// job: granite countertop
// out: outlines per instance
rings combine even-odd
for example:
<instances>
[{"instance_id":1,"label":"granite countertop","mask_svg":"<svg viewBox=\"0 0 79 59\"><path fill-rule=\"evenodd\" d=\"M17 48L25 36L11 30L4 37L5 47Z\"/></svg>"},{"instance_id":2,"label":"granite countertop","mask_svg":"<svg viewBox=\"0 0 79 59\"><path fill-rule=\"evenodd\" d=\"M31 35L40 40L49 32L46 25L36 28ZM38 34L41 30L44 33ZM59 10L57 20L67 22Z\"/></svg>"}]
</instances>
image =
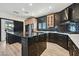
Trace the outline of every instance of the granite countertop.
<instances>
[{"instance_id":1,"label":"granite countertop","mask_svg":"<svg viewBox=\"0 0 79 59\"><path fill-rule=\"evenodd\" d=\"M79 50L79 34L70 34L68 35L73 42L78 48Z\"/></svg>"},{"instance_id":2,"label":"granite countertop","mask_svg":"<svg viewBox=\"0 0 79 59\"><path fill-rule=\"evenodd\" d=\"M8 33L14 35L21 37L22 37L24 36L20 33L16 32L15 33L7 32Z\"/></svg>"},{"instance_id":3,"label":"granite countertop","mask_svg":"<svg viewBox=\"0 0 79 59\"><path fill-rule=\"evenodd\" d=\"M58 34L69 35L68 33L59 32L55 31L37 31L39 34L39 32L46 33L57 33Z\"/></svg>"},{"instance_id":4,"label":"granite countertop","mask_svg":"<svg viewBox=\"0 0 79 59\"><path fill-rule=\"evenodd\" d=\"M33 35L28 35L28 37L31 37L41 35L46 33L42 32L35 32L33 33L31 34Z\"/></svg>"}]
</instances>

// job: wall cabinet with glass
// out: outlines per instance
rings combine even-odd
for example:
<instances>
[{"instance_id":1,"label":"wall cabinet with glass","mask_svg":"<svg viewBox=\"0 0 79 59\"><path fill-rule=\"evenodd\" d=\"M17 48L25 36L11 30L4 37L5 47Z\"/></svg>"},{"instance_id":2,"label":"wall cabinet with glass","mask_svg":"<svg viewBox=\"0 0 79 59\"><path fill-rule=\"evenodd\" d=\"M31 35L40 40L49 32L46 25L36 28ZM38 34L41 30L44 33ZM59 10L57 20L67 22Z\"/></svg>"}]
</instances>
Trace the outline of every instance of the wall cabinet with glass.
<instances>
[{"instance_id":1,"label":"wall cabinet with glass","mask_svg":"<svg viewBox=\"0 0 79 59\"><path fill-rule=\"evenodd\" d=\"M46 20L47 22L46 16L41 17L37 18L38 19L37 22L37 26L38 30L46 30L47 28L47 24Z\"/></svg>"},{"instance_id":2,"label":"wall cabinet with glass","mask_svg":"<svg viewBox=\"0 0 79 59\"><path fill-rule=\"evenodd\" d=\"M14 21L6 20L5 23L5 28L7 32L14 33Z\"/></svg>"},{"instance_id":3,"label":"wall cabinet with glass","mask_svg":"<svg viewBox=\"0 0 79 59\"><path fill-rule=\"evenodd\" d=\"M48 15L47 18L47 28L54 27L54 14L50 14L52 15Z\"/></svg>"}]
</instances>

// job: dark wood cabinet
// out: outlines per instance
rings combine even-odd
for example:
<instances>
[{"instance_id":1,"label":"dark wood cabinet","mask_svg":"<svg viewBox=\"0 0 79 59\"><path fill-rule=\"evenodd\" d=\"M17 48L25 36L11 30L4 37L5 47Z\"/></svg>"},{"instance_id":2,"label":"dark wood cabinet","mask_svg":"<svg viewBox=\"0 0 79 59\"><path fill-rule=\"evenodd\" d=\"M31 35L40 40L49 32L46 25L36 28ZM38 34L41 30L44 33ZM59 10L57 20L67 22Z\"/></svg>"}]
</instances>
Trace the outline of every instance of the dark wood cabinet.
<instances>
[{"instance_id":1,"label":"dark wood cabinet","mask_svg":"<svg viewBox=\"0 0 79 59\"><path fill-rule=\"evenodd\" d=\"M73 45L73 56L79 56L79 51L78 47L75 46L77 45Z\"/></svg>"},{"instance_id":2,"label":"dark wood cabinet","mask_svg":"<svg viewBox=\"0 0 79 59\"><path fill-rule=\"evenodd\" d=\"M38 56L39 54L39 45L38 40L38 36L35 36L31 38L28 38L28 55L31 56Z\"/></svg>"},{"instance_id":3,"label":"dark wood cabinet","mask_svg":"<svg viewBox=\"0 0 79 59\"><path fill-rule=\"evenodd\" d=\"M76 20L76 18L78 22L79 20L78 21L79 17L79 3L74 3L71 7L72 11L71 9L72 13L72 19Z\"/></svg>"},{"instance_id":4,"label":"dark wood cabinet","mask_svg":"<svg viewBox=\"0 0 79 59\"><path fill-rule=\"evenodd\" d=\"M68 50L68 36L61 34L53 33L49 33L49 37L48 41L54 43L55 43Z\"/></svg>"},{"instance_id":5,"label":"dark wood cabinet","mask_svg":"<svg viewBox=\"0 0 79 59\"><path fill-rule=\"evenodd\" d=\"M68 48L70 56L73 56L73 43L70 39L69 37L68 42Z\"/></svg>"},{"instance_id":6,"label":"dark wood cabinet","mask_svg":"<svg viewBox=\"0 0 79 59\"><path fill-rule=\"evenodd\" d=\"M79 56L79 51L78 47L74 44L70 38L69 37L68 44L68 48L70 56Z\"/></svg>"},{"instance_id":7,"label":"dark wood cabinet","mask_svg":"<svg viewBox=\"0 0 79 59\"><path fill-rule=\"evenodd\" d=\"M33 37L22 38L22 56L38 56L39 54L39 48L38 37L37 36L33 36Z\"/></svg>"},{"instance_id":8,"label":"dark wood cabinet","mask_svg":"<svg viewBox=\"0 0 79 59\"><path fill-rule=\"evenodd\" d=\"M18 21L14 21L14 32L23 32L23 22Z\"/></svg>"},{"instance_id":9,"label":"dark wood cabinet","mask_svg":"<svg viewBox=\"0 0 79 59\"><path fill-rule=\"evenodd\" d=\"M53 33L49 33L48 36L48 42L56 43L55 34Z\"/></svg>"},{"instance_id":10,"label":"dark wood cabinet","mask_svg":"<svg viewBox=\"0 0 79 59\"><path fill-rule=\"evenodd\" d=\"M48 46L46 45L47 41L46 39L47 35L46 34L42 34L40 35L31 37L23 39L22 40L22 55L25 56L40 56L46 48ZM26 50L27 50L27 51L26 52Z\"/></svg>"},{"instance_id":11,"label":"dark wood cabinet","mask_svg":"<svg viewBox=\"0 0 79 59\"><path fill-rule=\"evenodd\" d=\"M60 11L59 13L55 13L55 24L54 22L55 26L56 26L60 24L61 18L60 20L61 15Z\"/></svg>"},{"instance_id":12,"label":"dark wood cabinet","mask_svg":"<svg viewBox=\"0 0 79 59\"><path fill-rule=\"evenodd\" d=\"M1 17L0 19L0 42L1 40Z\"/></svg>"},{"instance_id":13,"label":"dark wood cabinet","mask_svg":"<svg viewBox=\"0 0 79 59\"><path fill-rule=\"evenodd\" d=\"M13 34L8 33L6 34L7 38L6 36L6 42L10 44L17 43L15 42L21 43L21 37Z\"/></svg>"},{"instance_id":14,"label":"dark wood cabinet","mask_svg":"<svg viewBox=\"0 0 79 59\"><path fill-rule=\"evenodd\" d=\"M47 28L47 21L46 16L44 16L36 18L38 19L37 22L37 30L46 30Z\"/></svg>"},{"instance_id":15,"label":"dark wood cabinet","mask_svg":"<svg viewBox=\"0 0 79 59\"><path fill-rule=\"evenodd\" d=\"M59 34L55 34L55 38L57 42L57 44L64 48L68 50L68 36L67 35Z\"/></svg>"},{"instance_id":16,"label":"dark wood cabinet","mask_svg":"<svg viewBox=\"0 0 79 59\"><path fill-rule=\"evenodd\" d=\"M39 55L43 54L42 53L46 48L47 47L46 43L47 39L46 41L47 37L47 35L45 34L40 35L38 36L39 40Z\"/></svg>"}]
</instances>

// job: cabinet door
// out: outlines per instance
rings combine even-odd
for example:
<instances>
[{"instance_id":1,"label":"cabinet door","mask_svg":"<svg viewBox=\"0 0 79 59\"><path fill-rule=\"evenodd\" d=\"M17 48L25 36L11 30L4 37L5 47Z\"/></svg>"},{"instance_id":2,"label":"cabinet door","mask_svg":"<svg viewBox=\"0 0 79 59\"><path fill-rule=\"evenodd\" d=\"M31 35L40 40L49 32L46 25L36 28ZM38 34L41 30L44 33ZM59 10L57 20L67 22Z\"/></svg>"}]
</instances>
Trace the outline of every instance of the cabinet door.
<instances>
[{"instance_id":1,"label":"cabinet door","mask_svg":"<svg viewBox=\"0 0 79 59\"><path fill-rule=\"evenodd\" d=\"M71 40L70 39L69 37L68 42L68 48L70 56L73 56L73 44Z\"/></svg>"},{"instance_id":2,"label":"cabinet door","mask_svg":"<svg viewBox=\"0 0 79 59\"><path fill-rule=\"evenodd\" d=\"M17 32L21 33L19 32L23 32L23 22L15 21L14 22L14 30L15 34Z\"/></svg>"},{"instance_id":3,"label":"cabinet door","mask_svg":"<svg viewBox=\"0 0 79 59\"><path fill-rule=\"evenodd\" d=\"M46 48L46 34L41 34L43 35L39 35L39 55L41 55Z\"/></svg>"},{"instance_id":4,"label":"cabinet door","mask_svg":"<svg viewBox=\"0 0 79 59\"><path fill-rule=\"evenodd\" d=\"M76 3L72 5L72 19L75 20L77 19L78 22L79 16L79 4L77 3Z\"/></svg>"},{"instance_id":5,"label":"cabinet door","mask_svg":"<svg viewBox=\"0 0 79 59\"><path fill-rule=\"evenodd\" d=\"M38 54L38 49L39 45L37 44L38 42L38 40L36 36L33 37L28 39L28 55L31 56L37 56Z\"/></svg>"},{"instance_id":6,"label":"cabinet door","mask_svg":"<svg viewBox=\"0 0 79 59\"><path fill-rule=\"evenodd\" d=\"M49 28L50 27L54 27L54 14L50 15L48 15L47 18L47 27Z\"/></svg>"},{"instance_id":7,"label":"cabinet door","mask_svg":"<svg viewBox=\"0 0 79 59\"><path fill-rule=\"evenodd\" d=\"M55 36L54 38L55 34L53 33L49 33L49 37L48 41L54 43L56 43Z\"/></svg>"},{"instance_id":8,"label":"cabinet door","mask_svg":"<svg viewBox=\"0 0 79 59\"><path fill-rule=\"evenodd\" d=\"M39 54L42 54L44 48L43 47L43 35L39 35Z\"/></svg>"},{"instance_id":9,"label":"cabinet door","mask_svg":"<svg viewBox=\"0 0 79 59\"><path fill-rule=\"evenodd\" d=\"M17 42L21 43L21 37L11 34L7 33L7 41L6 39L7 43L12 44Z\"/></svg>"},{"instance_id":10,"label":"cabinet door","mask_svg":"<svg viewBox=\"0 0 79 59\"><path fill-rule=\"evenodd\" d=\"M46 30L47 28L47 24L46 20L47 22L46 16L42 16L44 17L39 17L37 21L37 26L38 30Z\"/></svg>"},{"instance_id":11,"label":"cabinet door","mask_svg":"<svg viewBox=\"0 0 79 59\"><path fill-rule=\"evenodd\" d=\"M79 50L76 46L76 45L73 44L73 56L79 56Z\"/></svg>"},{"instance_id":12,"label":"cabinet door","mask_svg":"<svg viewBox=\"0 0 79 59\"><path fill-rule=\"evenodd\" d=\"M60 24L60 23L61 17L60 19L61 14L59 13L55 13L55 26Z\"/></svg>"},{"instance_id":13,"label":"cabinet door","mask_svg":"<svg viewBox=\"0 0 79 59\"><path fill-rule=\"evenodd\" d=\"M47 34L44 34L43 39L43 45L44 51L46 49L47 45Z\"/></svg>"},{"instance_id":14,"label":"cabinet door","mask_svg":"<svg viewBox=\"0 0 79 59\"><path fill-rule=\"evenodd\" d=\"M69 39L68 42L68 47L70 56L79 56L79 50L73 42Z\"/></svg>"},{"instance_id":15,"label":"cabinet door","mask_svg":"<svg viewBox=\"0 0 79 59\"><path fill-rule=\"evenodd\" d=\"M68 49L68 37L66 35L58 34L54 36L57 38L55 38L57 42L56 43L62 47L66 49Z\"/></svg>"}]
</instances>

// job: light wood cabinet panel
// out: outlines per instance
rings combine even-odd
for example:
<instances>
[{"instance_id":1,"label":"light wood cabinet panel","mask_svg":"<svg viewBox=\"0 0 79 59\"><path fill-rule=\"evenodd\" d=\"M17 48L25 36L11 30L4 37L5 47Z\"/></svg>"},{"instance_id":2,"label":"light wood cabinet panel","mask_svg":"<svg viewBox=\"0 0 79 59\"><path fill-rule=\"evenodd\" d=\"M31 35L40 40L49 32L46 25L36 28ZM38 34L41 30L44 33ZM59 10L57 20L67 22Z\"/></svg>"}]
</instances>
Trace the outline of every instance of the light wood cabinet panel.
<instances>
[{"instance_id":1,"label":"light wood cabinet panel","mask_svg":"<svg viewBox=\"0 0 79 59\"><path fill-rule=\"evenodd\" d=\"M49 28L50 27L54 27L54 14L50 15L48 15L47 18L47 27Z\"/></svg>"}]
</instances>

